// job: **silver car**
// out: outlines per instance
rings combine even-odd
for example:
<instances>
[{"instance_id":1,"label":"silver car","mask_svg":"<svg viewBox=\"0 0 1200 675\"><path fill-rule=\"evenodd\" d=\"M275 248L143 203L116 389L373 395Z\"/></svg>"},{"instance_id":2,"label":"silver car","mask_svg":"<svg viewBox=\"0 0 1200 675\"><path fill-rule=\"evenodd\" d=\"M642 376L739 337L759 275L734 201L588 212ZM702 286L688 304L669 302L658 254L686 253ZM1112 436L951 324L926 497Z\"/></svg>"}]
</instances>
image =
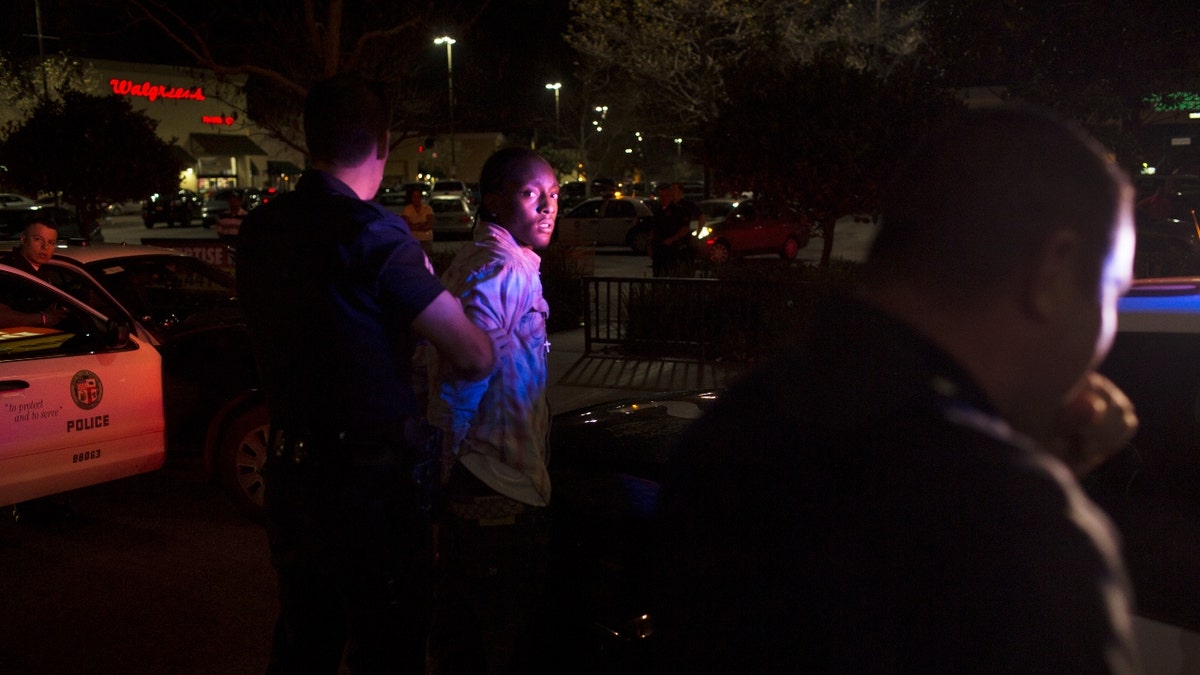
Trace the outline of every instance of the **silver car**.
<instances>
[{"instance_id":1,"label":"silver car","mask_svg":"<svg viewBox=\"0 0 1200 675\"><path fill-rule=\"evenodd\" d=\"M469 200L465 197L457 195L441 195L434 193L427 200L434 213L434 222L433 229L435 242L459 238L469 238L473 234L474 216Z\"/></svg>"}]
</instances>

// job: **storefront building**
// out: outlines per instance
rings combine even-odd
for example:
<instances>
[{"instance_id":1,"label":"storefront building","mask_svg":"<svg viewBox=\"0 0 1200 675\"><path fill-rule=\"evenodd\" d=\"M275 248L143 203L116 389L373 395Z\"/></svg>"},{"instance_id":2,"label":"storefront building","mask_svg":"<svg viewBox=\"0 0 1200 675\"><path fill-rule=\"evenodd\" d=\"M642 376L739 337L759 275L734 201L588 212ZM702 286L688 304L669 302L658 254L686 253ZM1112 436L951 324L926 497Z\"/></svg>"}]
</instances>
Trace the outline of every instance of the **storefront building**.
<instances>
[{"instance_id":1,"label":"storefront building","mask_svg":"<svg viewBox=\"0 0 1200 675\"><path fill-rule=\"evenodd\" d=\"M244 78L220 83L211 72L202 69L112 61L94 60L89 63L94 70L94 94L126 97L134 109L157 121L159 138L172 143L186 169L181 173L180 187L202 193L228 187L249 187L288 190L298 177L304 163L301 153L272 138L246 115L245 95L241 88Z\"/></svg>"}]
</instances>

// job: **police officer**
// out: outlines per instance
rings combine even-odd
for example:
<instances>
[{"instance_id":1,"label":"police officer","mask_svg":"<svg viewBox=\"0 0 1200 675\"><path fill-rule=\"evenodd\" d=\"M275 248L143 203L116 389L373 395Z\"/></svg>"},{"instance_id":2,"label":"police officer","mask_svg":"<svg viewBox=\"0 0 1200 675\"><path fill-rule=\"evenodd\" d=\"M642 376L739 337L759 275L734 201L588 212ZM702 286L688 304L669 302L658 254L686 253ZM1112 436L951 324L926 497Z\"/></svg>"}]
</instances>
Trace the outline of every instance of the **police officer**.
<instances>
[{"instance_id":1,"label":"police officer","mask_svg":"<svg viewBox=\"0 0 1200 675\"><path fill-rule=\"evenodd\" d=\"M308 92L303 121L313 168L303 174L295 190L251 211L241 223L237 269L239 289L271 419L271 444L263 476L272 561L277 571L281 611L275 632L269 673L337 673L343 654L353 673L421 673L428 618L428 528L419 515L412 479L418 440L405 433L420 413L412 388L411 362L416 340L426 339L469 379L478 379L493 368L491 340L467 319L460 305L431 273L420 245L397 216L370 201L381 183L389 145L389 98L360 77L345 73L319 82Z\"/></svg>"}]
</instances>

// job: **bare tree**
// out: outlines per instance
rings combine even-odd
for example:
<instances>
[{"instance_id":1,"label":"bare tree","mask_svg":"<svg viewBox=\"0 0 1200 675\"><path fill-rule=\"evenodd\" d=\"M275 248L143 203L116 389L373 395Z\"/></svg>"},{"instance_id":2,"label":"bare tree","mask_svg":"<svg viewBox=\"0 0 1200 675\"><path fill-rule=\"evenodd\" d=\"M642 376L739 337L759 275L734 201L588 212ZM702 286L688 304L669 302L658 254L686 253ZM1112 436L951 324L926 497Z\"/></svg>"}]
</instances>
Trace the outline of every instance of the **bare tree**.
<instances>
[{"instance_id":1,"label":"bare tree","mask_svg":"<svg viewBox=\"0 0 1200 675\"><path fill-rule=\"evenodd\" d=\"M573 0L571 6L575 16L566 37L569 43L592 68L610 68L640 85L643 91L652 92L653 118L665 123L699 125L713 121L727 94L726 74L750 53L768 51L786 63L806 64L827 51L837 50L848 67L886 74L896 61L911 58L921 48L921 5L893 10L880 0L871 9L864 4L827 0L632 0L618 4L607 0Z\"/></svg>"}]
</instances>

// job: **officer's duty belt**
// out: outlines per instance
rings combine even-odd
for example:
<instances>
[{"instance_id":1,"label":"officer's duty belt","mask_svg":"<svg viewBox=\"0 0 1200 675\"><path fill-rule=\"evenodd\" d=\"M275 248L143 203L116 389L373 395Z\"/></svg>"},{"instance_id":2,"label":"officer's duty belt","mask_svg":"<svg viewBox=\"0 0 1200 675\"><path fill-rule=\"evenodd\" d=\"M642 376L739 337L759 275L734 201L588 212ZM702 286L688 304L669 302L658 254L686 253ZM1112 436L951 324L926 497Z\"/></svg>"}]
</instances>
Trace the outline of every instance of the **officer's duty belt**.
<instances>
[{"instance_id":1,"label":"officer's duty belt","mask_svg":"<svg viewBox=\"0 0 1200 675\"><path fill-rule=\"evenodd\" d=\"M346 430L319 432L301 431L272 427L269 440L269 452L275 460L306 467L329 466L368 466L388 463L401 459L403 452L408 446L400 425L398 429L379 432L358 432Z\"/></svg>"}]
</instances>

